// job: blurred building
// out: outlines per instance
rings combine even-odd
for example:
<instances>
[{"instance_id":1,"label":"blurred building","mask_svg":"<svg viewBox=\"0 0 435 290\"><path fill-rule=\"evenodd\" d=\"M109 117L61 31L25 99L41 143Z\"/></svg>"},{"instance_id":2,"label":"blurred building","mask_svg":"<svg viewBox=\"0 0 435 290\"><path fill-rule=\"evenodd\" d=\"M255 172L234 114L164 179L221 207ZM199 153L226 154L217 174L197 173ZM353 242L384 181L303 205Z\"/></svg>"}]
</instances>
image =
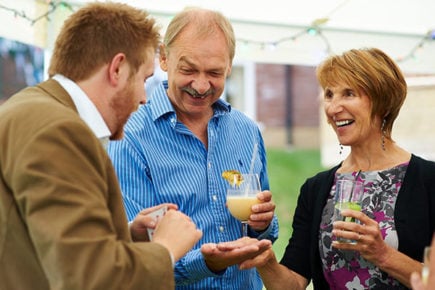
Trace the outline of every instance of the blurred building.
<instances>
[{"instance_id":1,"label":"blurred building","mask_svg":"<svg viewBox=\"0 0 435 290\"><path fill-rule=\"evenodd\" d=\"M42 80L43 74L43 67L44 59L43 50L37 47L0 37L0 104L2 103L13 94L27 86L34 85Z\"/></svg>"},{"instance_id":2,"label":"blurred building","mask_svg":"<svg viewBox=\"0 0 435 290\"><path fill-rule=\"evenodd\" d=\"M208 3L199 0L175 1L169 5L164 1L130 1L134 5L148 10L162 26L162 34L175 13L185 7L187 2L220 10L232 20L237 39L236 54L232 73L227 82L226 90L223 96L235 107L246 113L261 126L266 146L282 148L315 148L321 150L322 165L334 164L346 156L346 150L339 156L339 146L334 133L326 123L321 105L321 93L315 77L315 66L329 53L340 53L351 48L378 47L393 57L408 76L409 94L393 131L393 138L406 149L430 159L435 159L435 138L430 126L435 122L435 32L431 12L435 2L431 0L412 2L382 1L375 11L363 0L329 3L322 1L305 1L290 11L277 9L277 5L262 1L250 3L250 9L235 9L234 5L247 6L241 2L227 1L212 1ZM68 1L56 1L23 0L6 2L0 9L0 36L36 46L42 48L24 53L26 48L1 44L0 73L0 103L21 88L41 80L42 72L37 69L32 72L31 67L40 68L39 60L43 50L47 64L54 42L62 23L70 14L88 0ZM166 76L156 70L156 78L146 83L148 96L158 80ZM371 21L362 21L363 12L370 12Z\"/></svg>"},{"instance_id":3,"label":"blurred building","mask_svg":"<svg viewBox=\"0 0 435 290\"><path fill-rule=\"evenodd\" d=\"M233 106L241 110L258 122L262 129L266 146L271 147L285 148L289 147L296 148L320 148L319 113L319 87L315 75L315 68L310 66L255 63L235 64L227 84L226 98Z\"/></svg>"},{"instance_id":4,"label":"blurred building","mask_svg":"<svg viewBox=\"0 0 435 290\"><path fill-rule=\"evenodd\" d=\"M345 147L342 154L335 134L326 122L321 101L321 90L315 77L315 67L308 66L273 64L245 62L246 63L235 63L230 77L227 82L227 90L224 97L235 107L246 113L261 126L266 146L270 148L320 149L322 158L322 165L331 166L339 162L347 156L349 149ZM435 74L411 74L405 72L408 89L407 98L395 123L392 134L394 140L402 147L411 152L431 160L435 160L435 137L432 126L435 121Z\"/></svg>"}]
</instances>

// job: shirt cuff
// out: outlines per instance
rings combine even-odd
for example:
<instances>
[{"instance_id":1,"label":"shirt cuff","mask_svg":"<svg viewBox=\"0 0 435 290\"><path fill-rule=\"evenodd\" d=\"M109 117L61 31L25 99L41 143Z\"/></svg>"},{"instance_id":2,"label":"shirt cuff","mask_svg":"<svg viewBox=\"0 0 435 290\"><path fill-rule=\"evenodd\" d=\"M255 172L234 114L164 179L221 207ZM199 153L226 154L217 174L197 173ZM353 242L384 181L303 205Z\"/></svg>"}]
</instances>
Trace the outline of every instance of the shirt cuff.
<instances>
[{"instance_id":1,"label":"shirt cuff","mask_svg":"<svg viewBox=\"0 0 435 290\"><path fill-rule=\"evenodd\" d=\"M226 271L226 269L218 273L212 272L208 267L202 254L199 249L189 252L182 260L183 266L184 268L190 275L194 280L198 280L209 277L221 277Z\"/></svg>"},{"instance_id":2,"label":"shirt cuff","mask_svg":"<svg viewBox=\"0 0 435 290\"><path fill-rule=\"evenodd\" d=\"M258 232L254 230L249 227L248 231L248 235L249 237L256 238L260 240L263 239L268 238L271 232L272 228L272 222L264 231L260 232Z\"/></svg>"},{"instance_id":3,"label":"shirt cuff","mask_svg":"<svg viewBox=\"0 0 435 290\"><path fill-rule=\"evenodd\" d=\"M171 260L173 268L175 265L175 260L173 254L168 250Z\"/></svg>"}]
</instances>

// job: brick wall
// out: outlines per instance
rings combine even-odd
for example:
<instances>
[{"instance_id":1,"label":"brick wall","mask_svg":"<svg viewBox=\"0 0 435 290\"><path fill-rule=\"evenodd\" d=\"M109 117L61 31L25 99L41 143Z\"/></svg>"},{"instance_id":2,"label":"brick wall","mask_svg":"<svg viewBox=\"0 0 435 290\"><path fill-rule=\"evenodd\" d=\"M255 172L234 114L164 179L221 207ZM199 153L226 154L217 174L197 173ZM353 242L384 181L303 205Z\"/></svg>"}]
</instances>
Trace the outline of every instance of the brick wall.
<instances>
[{"instance_id":1,"label":"brick wall","mask_svg":"<svg viewBox=\"0 0 435 290\"><path fill-rule=\"evenodd\" d=\"M301 148L319 148L319 96L319 90L315 75L315 67L281 65L277 64L256 64L257 120L263 124L264 128L263 132L266 145L270 147L286 147L291 146Z\"/></svg>"},{"instance_id":2,"label":"brick wall","mask_svg":"<svg viewBox=\"0 0 435 290\"><path fill-rule=\"evenodd\" d=\"M257 106L257 120L266 126L277 127L282 127L286 125L286 101L287 103L286 94L286 66L273 64L256 64L256 84Z\"/></svg>"}]
</instances>

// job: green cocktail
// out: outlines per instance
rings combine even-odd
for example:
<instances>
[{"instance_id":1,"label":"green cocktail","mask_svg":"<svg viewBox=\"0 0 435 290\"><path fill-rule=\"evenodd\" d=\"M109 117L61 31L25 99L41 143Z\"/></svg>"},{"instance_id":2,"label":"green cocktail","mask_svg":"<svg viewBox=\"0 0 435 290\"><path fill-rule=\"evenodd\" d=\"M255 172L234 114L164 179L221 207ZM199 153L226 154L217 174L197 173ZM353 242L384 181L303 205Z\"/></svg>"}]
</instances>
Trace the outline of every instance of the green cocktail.
<instances>
[{"instance_id":1,"label":"green cocktail","mask_svg":"<svg viewBox=\"0 0 435 290\"><path fill-rule=\"evenodd\" d=\"M345 217L341 215L342 210L348 209L356 211L362 211L362 199L364 192L364 186L363 182L355 180L343 179L337 180L335 185L334 208L334 214L333 221L339 221L359 223L359 220L353 217ZM356 241L340 237L337 236L337 241L341 243L355 243Z\"/></svg>"},{"instance_id":2,"label":"green cocktail","mask_svg":"<svg viewBox=\"0 0 435 290\"><path fill-rule=\"evenodd\" d=\"M353 217L345 217L341 215L341 210L348 209L354 210L357 211L361 211L361 205L355 202L340 202L335 205L336 212L337 216L337 219L335 220L339 220L349 222L357 222L357 220Z\"/></svg>"},{"instance_id":3,"label":"green cocktail","mask_svg":"<svg viewBox=\"0 0 435 290\"><path fill-rule=\"evenodd\" d=\"M345 209L349 209L357 211L361 211L361 205L358 203L354 202L350 202L346 201L348 202L340 202L335 205L335 212L334 214L336 218L335 220L339 221L352 222L359 222L356 218L352 217L346 217L341 215L341 211ZM337 241L341 243L355 243L355 241L353 240L337 237Z\"/></svg>"}]
</instances>

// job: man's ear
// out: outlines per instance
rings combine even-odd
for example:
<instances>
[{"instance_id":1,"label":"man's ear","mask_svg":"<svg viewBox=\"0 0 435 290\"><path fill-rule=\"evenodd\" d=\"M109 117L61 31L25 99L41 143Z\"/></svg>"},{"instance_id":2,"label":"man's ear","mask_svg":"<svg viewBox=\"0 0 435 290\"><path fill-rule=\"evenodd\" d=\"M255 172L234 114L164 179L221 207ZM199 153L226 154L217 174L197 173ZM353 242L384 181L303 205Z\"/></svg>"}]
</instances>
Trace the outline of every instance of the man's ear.
<instances>
[{"instance_id":1,"label":"man's ear","mask_svg":"<svg viewBox=\"0 0 435 290\"><path fill-rule=\"evenodd\" d=\"M126 59L125 54L121 53L119 53L114 56L109 64L109 73L108 71L109 76L109 80L112 85L117 85L120 79L121 69L123 68L122 66L126 64Z\"/></svg>"},{"instance_id":2,"label":"man's ear","mask_svg":"<svg viewBox=\"0 0 435 290\"><path fill-rule=\"evenodd\" d=\"M231 74L232 70L232 66L231 64L228 68L227 72L227 76L228 78Z\"/></svg>"},{"instance_id":3,"label":"man's ear","mask_svg":"<svg viewBox=\"0 0 435 290\"><path fill-rule=\"evenodd\" d=\"M166 48L164 44L160 44L159 49L159 60L160 68L165 72L167 72L167 53Z\"/></svg>"}]
</instances>

